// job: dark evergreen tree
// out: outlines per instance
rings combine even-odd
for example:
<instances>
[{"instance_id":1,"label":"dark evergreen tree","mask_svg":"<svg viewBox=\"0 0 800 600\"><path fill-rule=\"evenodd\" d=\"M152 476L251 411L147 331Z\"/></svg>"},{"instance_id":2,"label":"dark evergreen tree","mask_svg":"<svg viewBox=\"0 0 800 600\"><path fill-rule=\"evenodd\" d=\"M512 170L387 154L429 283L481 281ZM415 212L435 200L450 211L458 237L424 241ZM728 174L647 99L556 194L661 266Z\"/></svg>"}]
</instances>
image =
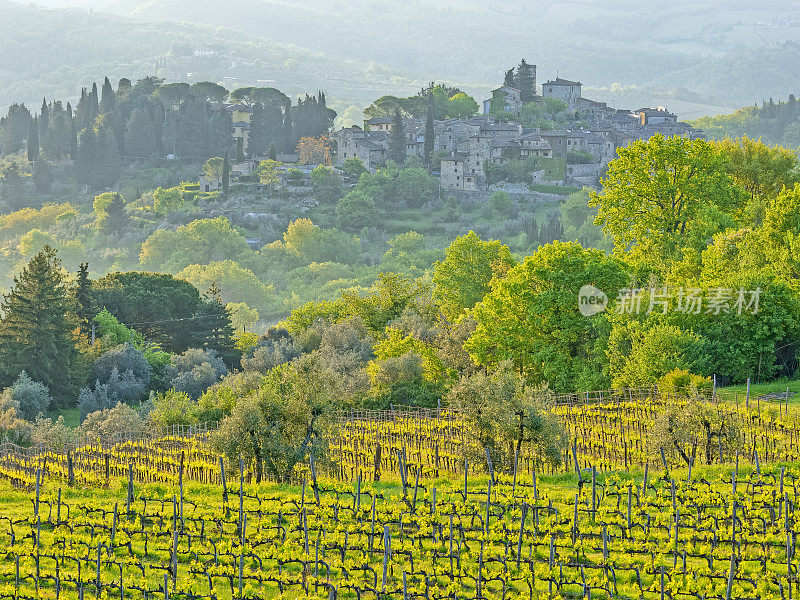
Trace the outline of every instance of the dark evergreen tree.
<instances>
[{"instance_id":1,"label":"dark evergreen tree","mask_svg":"<svg viewBox=\"0 0 800 600\"><path fill-rule=\"evenodd\" d=\"M212 113L209 154L212 156L220 156L230 148L233 135L232 114L220 105L216 108L212 108Z\"/></svg>"},{"instance_id":2,"label":"dark evergreen tree","mask_svg":"<svg viewBox=\"0 0 800 600\"><path fill-rule=\"evenodd\" d=\"M27 142L27 158L29 162L35 162L39 157L40 151L38 125L37 120L34 118L30 120Z\"/></svg>"},{"instance_id":3,"label":"dark evergreen tree","mask_svg":"<svg viewBox=\"0 0 800 600\"><path fill-rule=\"evenodd\" d=\"M98 220L98 224L101 231L106 234L117 234L123 231L130 224L130 218L126 208L126 203L123 196L119 193L115 193L110 203L106 208L104 213Z\"/></svg>"},{"instance_id":4,"label":"dark evergreen tree","mask_svg":"<svg viewBox=\"0 0 800 600\"><path fill-rule=\"evenodd\" d=\"M248 156L253 157L265 154L267 150L269 142L268 135L267 110L262 103L257 102L253 105L250 122L250 128L248 138Z\"/></svg>"},{"instance_id":5,"label":"dark evergreen tree","mask_svg":"<svg viewBox=\"0 0 800 600\"><path fill-rule=\"evenodd\" d=\"M74 302L55 251L46 246L23 269L19 276L15 277L12 291L3 297L0 324L0 385L11 385L23 370L33 379L47 386L51 395L64 407L75 401L79 389L85 382L87 373Z\"/></svg>"},{"instance_id":6,"label":"dark evergreen tree","mask_svg":"<svg viewBox=\"0 0 800 600\"><path fill-rule=\"evenodd\" d=\"M404 126L401 114L398 108L395 111L392 122L392 128L389 134L387 157L399 165L404 164L406 156L406 147L407 143L406 139Z\"/></svg>"},{"instance_id":7,"label":"dark evergreen tree","mask_svg":"<svg viewBox=\"0 0 800 600\"><path fill-rule=\"evenodd\" d=\"M275 141L273 140L270 144L269 155L269 159L272 160L277 160L277 154Z\"/></svg>"},{"instance_id":8,"label":"dark evergreen tree","mask_svg":"<svg viewBox=\"0 0 800 600\"><path fill-rule=\"evenodd\" d=\"M227 193L229 189L230 177L230 167L229 154L226 148L224 155L222 173L222 189L223 193Z\"/></svg>"},{"instance_id":9,"label":"dark evergreen tree","mask_svg":"<svg viewBox=\"0 0 800 600\"><path fill-rule=\"evenodd\" d=\"M235 161L237 164L245 161L243 138L239 136L236 140L236 154Z\"/></svg>"},{"instance_id":10,"label":"dark evergreen tree","mask_svg":"<svg viewBox=\"0 0 800 600\"><path fill-rule=\"evenodd\" d=\"M209 158L210 137L209 124L206 103L196 98L191 98L181 104L177 132L177 152L179 156L198 158Z\"/></svg>"},{"instance_id":11,"label":"dark evergreen tree","mask_svg":"<svg viewBox=\"0 0 800 600\"><path fill-rule=\"evenodd\" d=\"M34 162L34 168L32 177L35 188L41 194L46 194L51 191L54 180L52 165L46 160L41 157Z\"/></svg>"},{"instance_id":12,"label":"dark evergreen tree","mask_svg":"<svg viewBox=\"0 0 800 600\"><path fill-rule=\"evenodd\" d=\"M115 104L115 93L108 78L106 75L101 92L101 100L99 106L99 114L110 114L113 112Z\"/></svg>"},{"instance_id":13,"label":"dark evergreen tree","mask_svg":"<svg viewBox=\"0 0 800 600\"><path fill-rule=\"evenodd\" d=\"M429 106L427 111L424 141L424 158L426 167L430 168L430 161L432 153L434 149L435 139L435 132L433 114L433 110L431 106Z\"/></svg>"},{"instance_id":14,"label":"dark evergreen tree","mask_svg":"<svg viewBox=\"0 0 800 600\"><path fill-rule=\"evenodd\" d=\"M43 100L38 120L40 145L42 149L47 150L46 142L48 134L48 130L50 125L50 111L46 99L43 98Z\"/></svg>"},{"instance_id":15,"label":"dark evergreen tree","mask_svg":"<svg viewBox=\"0 0 800 600\"><path fill-rule=\"evenodd\" d=\"M10 163L4 170L0 179L0 195L10 206L14 210L21 208L25 205L25 199L24 186L20 172L16 163Z\"/></svg>"},{"instance_id":16,"label":"dark evergreen tree","mask_svg":"<svg viewBox=\"0 0 800 600\"><path fill-rule=\"evenodd\" d=\"M529 102L533 100L535 95L536 80L535 71L535 66L527 63L523 58L517 69L515 77L516 88L520 90L520 97L523 102Z\"/></svg>"},{"instance_id":17,"label":"dark evergreen tree","mask_svg":"<svg viewBox=\"0 0 800 600\"><path fill-rule=\"evenodd\" d=\"M125 126L124 146L128 155L140 158L152 158L156 153L155 126L148 110L146 107L135 108Z\"/></svg>"},{"instance_id":18,"label":"dark evergreen tree","mask_svg":"<svg viewBox=\"0 0 800 600\"><path fill-rule=\"evenodd\" d=\"M79 268L76 285L73 290L73 294L76 306L76 314L81 332L90 340L93 319L98 313L97 307L92 292L92 284L88 274L88 263L82 263Z\"/></svg>"},{"instance_id":19,"label":"dark evergreen tree","mask_svg":"<svg viewBox=\"0 0 800 600\"><path fill-rule=\"evenodd\" d=\"M0 127L4 136L4 146L1 150L5 153L12 153L18 151L22 146L23 142L27 139L29 130L29 123L32 118L30 111L26 108L24 104L13 104L8 109L7 116L0 118Z\"/></svg>"},{"instance_id":20,"label":"dark evergreen tree","mask_svg":"<svg viewBox=\"0 0 800 600\"><path fill-rule=\"evenodd\" d=\"M514 70L513 68L505 72L505 76L503 85L514 88L516 87L516 84Z\"/></svg>"},{"instance_id":21,"label":"dark evergreen tree","mask_svg":"<svg viewBox=\"0 0 800 600\"><path fill-rule=\"evenodd\" d=\"M204 348L217 351L230 369L238 368L241 354L235 346L234 335L234 329L229 311L222 300L220 290L214 282L209 290L204 294L198 316L196 332L198 336L198 341Z\"/></svg>"},{"instance_id":22,"label":"dark evergreen tree","mask_svg":"<svg viewBox=\"0 0 800 600\"><path fill-rule=\"evenodd\" d=\"M69 152L70 158L74 161L76 161L78 156L78 145L75 118L70 119L69 126Z\"/></svg>"},{"instance_id":23,"label":"dark evergreen tree","mask_svg":"<svg viewBox=\"0 0 800 600\"><path fill-rule=\"evenodd\" d=\"M79 131L84 129L90 123L89 116L90 107L89 106L89 99L88 92L84 86L81 90L81 94L75 110L75 114L74 116L77 121L76 128Z\"/></svg>"},{"instance_id":24,"label":"dark evergreen tree","mask_svg":"<svg viewBox=\"0 0 800 600\"><path fill-rule=\"evenodd\" d=\"M99 106L98 91L96 83L93 83L91 92L89 93L88 100L88 123L92 123L99 114Z\"/></svg>"},{"instance_id":25,"label":"dark evergreen tree","mask_svg":"<svg viewBox=\"0 0 800 600\"><path fill-rule=\"evenodd\" d=\"M112 186L118 181L121 174L121 160L116 139L109 125L110 116L106 115L99 115L91 126L83 130L79 136L78 153L78 159L76 163L76 176L78 183L86 185L93 189L98 189Z\"/></svg>"}]
</instances>

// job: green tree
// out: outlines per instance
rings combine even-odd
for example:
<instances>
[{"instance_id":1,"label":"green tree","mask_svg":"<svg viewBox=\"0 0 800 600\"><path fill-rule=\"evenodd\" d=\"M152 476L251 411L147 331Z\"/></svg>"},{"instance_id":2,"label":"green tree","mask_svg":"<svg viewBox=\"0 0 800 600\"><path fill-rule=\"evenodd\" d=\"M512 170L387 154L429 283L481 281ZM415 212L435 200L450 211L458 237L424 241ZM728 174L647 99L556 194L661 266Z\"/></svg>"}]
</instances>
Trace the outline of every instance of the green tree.
<instances>
[{"instance_id":1,"label":"green tree","mask_svg":"<svg viewBox=\"0 0 800 600\"><path fill-rule=\"evenodd\" d=\"M80 339L74 300L69 292L65 276L53 249L48 246L33 258L14 279L14 288L4 297L1 305L3 317L0 321L0 383L10 386L24 370L33 380L46 386L63 407L74 401L87 373L84 352L85 343Z\"/></svg>"},{"instance_id":2,"label":"green tree","mask_svg":"<svg viewBox=\"0 0 800 600\"><path fill-rule=\"evenodd\" d=\"M447 103L447 113L449 118L468 118L477 114L479 107L476 101L470 96L463 92L451 97Z\"/></svg>"},{"instance_id":3,"label":"green tree","mask_svg":"<svg viewBox=\"0 0 800 600\"><path fill-rule=\"evenodd\" d=\"M275 184L280 182L280 168L283 164L271 159L260 162L256 171L259 176L260 183L269 187L270 193L273 189Z\"/></svg>"},{"instance_id":4,"label":"green tree","mask_svg":"<svg viewBox=\"0 0 800 600\"><path fill-rule=\"evenodd\" d=\"M392 128L389 134L387 154L387 158L399 165L404 164L406 156L406 148L407 144L403 119L399 109L396 109L392 121Z\"/></svg>"},{"instance_id":5,"label":"green tree","mask_svg":"<svg viewBox=\"0 0 800 600\"><path fill-rule=\"evenodd\" d=\"M346 175L350 180L358 180L363 173L366 172L366 168L361 160L356 157L345 159L343 168Z\"/></svg>"},{"instance_id":6,"label":"green tree","mask_svg":"<svg viewBox=\"0 0 800 600\"><path fill-rule=\"evenodd\" d=\"M339 201L343 195L343 189L340 175L338 175L332 168L320 165L313 169L310 175L317 200L322 203L332 205Z\"/></svg>"},{"instance_id":7,"label":"green tree","mask_svg":"<svg viewBox=\"0 0 800 600\"><path fill-rule=\"evenodd\" d=\"M336 215L338 224L341 229L348 231L360 231L362 228L374 226L377 222L377 214L375 202L370 196L363 192L358 190L353 190L338 201L336 208Z\"/></svg>"},{"instance_id":8,"label":"green tree","mask_svg":"<svg viewBox=\"0 0 800 600\"><path fill-rule=\"evenodd\" d=\"M222 300L221 290L214 281L204 295L202 305L198 314L199 335L203 337L203 348L216 351L229 368L238 367L241 355L235 346L234 329L230 311Z\"/></svg>"},{"instance_id":9,"label":"green tree","mask_svg":"<svg viewBox=\"0 0 800 600\"><path fill-rule=\"evenodd\" d=\"M637 141L618 151L619 157L610 163L602 194L593 193L592 204L599 207L596 223L603 226L604 231L614 238L616 253L656 269L663 269L669 262L681 258L685 248L692 246L700 251L715 233L732 224L732 219L725 216L736 212L744 205L743 191L726 171L724 160L710 142L677 136L667 137L656 133L649 141Z\"/></svg>"},{"instance_id":10,"label":"green tree","mask_svg":"<svg viewBox=\"0 0 800 600\"><path fill-rule=\"evenodd\" d=\"M608 318L603 312L587 318L579 312L579 292L583 286L592 285L614 298L627 282L628 277L619 260L605 256L600 250L587 250L574 243L553 242L541 248L507 273L506 277L492 285L491 291L473 309L472 315L478 326L465 345L474 360L483 366L496 366L507 360L533 384L548 383L556 392L607 388L607 379L603 372L605 343L608 338Z\"/></svg>"},{"instance_id":11,"label":"green tree","mask_svg":"<svg viewBox=\"0 0 800 600\"><path fill-rule=\"evenodd\" d=\"M180 210L184 202L182 193L179 187L168 188L166 189L159 187L153 193L153 210L162 215L167 215Z\"/></svg>"},{"instance_id":12,"label":"green tree","mask_svg":"<svg viewBox=\"0 0 800 600\"><path fill-rule=\"evenodd\" d=\"M479 302L490 290L493 279L504 277L506 273L515 263L507 246L496 240L485 241L472 231L456 238L447 249L444 260L438 261L435 266L433 280L433 296L445 316L451 321L456 321Z\"/></svg>"},{"instance_id":13,"label":"green tree","mask_svg":"<svg viewBox=\"0 0 800 600\"><path fill-rule=\"evenodd\" d=\"M235 162L238 164L245 162L245 157L243 143L243 138L239 137L236 140L236 149Z\"/></svg>"},{"instance_id":14,"label":"green tree","mask_svg":"<svg viewBox=\"0 0 800 600\"><path fill-rule=\"evenodd\" d=\"M513 202L509 194L503 191L495 191L490 198L490 206L492 210L496 212L501 219L507 218L513 206Z\"/></svg>"},{"instance_id":15,"label":"green tree","mask_svg":"<svg viewBox=\"0 0 800 600\"><path fill-rule=\"evenodd\" d=\"M202 168L206 177L210 179L217 179L218 183L220 183L223 175L224 159L220 157L214 157L208 159L204 164Z\"/></svg>"}]
</instances>

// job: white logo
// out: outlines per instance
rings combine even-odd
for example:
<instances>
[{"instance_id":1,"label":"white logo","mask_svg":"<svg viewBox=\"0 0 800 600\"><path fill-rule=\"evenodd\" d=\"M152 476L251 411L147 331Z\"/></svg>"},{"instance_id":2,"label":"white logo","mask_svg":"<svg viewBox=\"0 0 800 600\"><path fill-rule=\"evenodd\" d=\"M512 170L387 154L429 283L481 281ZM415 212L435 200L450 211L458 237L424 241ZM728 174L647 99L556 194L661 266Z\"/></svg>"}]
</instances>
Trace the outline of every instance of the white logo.
<instances>
[{"instance_id":1,"label":"white logo","mask_svg":"<svg viewBox=\"0 0 800 600\"><path fill-rule=\"evenodd\" d=\"M592 285L587 284L581 287L579 291L578 305L579 311L584 317L589 317L604 311L608 305L608 296L601 290Z\"/></svg>"}]
</instances>

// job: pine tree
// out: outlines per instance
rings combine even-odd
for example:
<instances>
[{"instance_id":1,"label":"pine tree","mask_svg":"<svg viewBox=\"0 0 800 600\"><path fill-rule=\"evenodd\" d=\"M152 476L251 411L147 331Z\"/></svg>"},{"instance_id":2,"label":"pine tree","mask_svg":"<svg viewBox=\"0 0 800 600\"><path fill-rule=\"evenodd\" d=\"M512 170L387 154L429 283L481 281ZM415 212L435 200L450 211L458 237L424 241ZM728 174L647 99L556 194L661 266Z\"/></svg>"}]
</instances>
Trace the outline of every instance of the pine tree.
<instances>
[{"instance_id":1,"label":"pine tree","mask_svg":"<svg viewBox=\"0 0 800 600\"><path fill-rule=\"evenodd\" d=\"M106 208L104 213L98 220L98 224L101 230L107 234L115 234L124 230L130 224L130 218L126 209L126 204L122 194L115 193L111 201Z\"/></svg>"},{"instance_id":2,"label":"pine tree","mask_svg":"<svg viewBox=\"0 0 800 600\"><path fill-rule=\"evenodd\" d=\"M106 76L102 87L101 96L101 101L99 105L99 112L102 114L108 114L112 113L115 105L115 95L108 77Z\"/></svg>"},{"instance_id":3,"label":"pine tree","mask_svg":"<svg viewBox=\"0 0 800 600\"><path fill-rule=\"evenodd\" d=\"M222 173L222 189L223 193L227 193L229 189L230 175L230 169L229 154L226 148L224 155Z\"/></svg>"},{"instance_id":4,"label":"pine tree","mask_svg":"<svg viewBox=\"0 0 800 600\"><path fill-rule=\"evenodd\" d=\"M435 132L433 116L433 110L430 105L427 110L426 122L424 140L424 158L426 167L430 168L430 162L432 153L434 149L435 139Z\"/></svg>"},{"instance_id":5,"label":"pine tree","mask_svg":"<svg viewBox=\"0 0 800 600\"><path fill-rule=\"evenodd\" d=\"M65 275L62 271L54 249L45 246L23 269L19 276L15 277L12 291L3 298L1 309L3 317L0 321L0 385L11 385L23 370L34 380L46 385L53 396L64 406L76 397L79 387L84 383L87 372L80 338L74 300L67 287Z\"/></svg>"},{"instance_id":6,"label":"pine tree","mask_svg":"<svg viewBox=\"0 0 800 600\"><path fill-rule=\"evenodd\" d=\"M98 311L92 292L92 284L88 274L88 263L82 263L79 268L76 285L73 291L73 295L76 305L76 313L82 333L88 337L91 335L92 322Z\"/></svg>"},{"instance_id":7,"label":"pine tree","mask_svg":"<svg viewBox=\"0 0 800 600\"><path fill-rule=\"evenodd\" d=\"M517 69L515 78L516 88L520 90L520 99L524 102L529 102L533 100L536 90L536 83L535 66L528 64L523 58Z\"/></svg>"},{"instance_id":8,"label":"pine tree","mask_svg":"<svg viewBox=\"0 0 800 600\"><path fill-rule=\"evenodd\" d=\"M39 157L40 152L39 141L38 124L36 118L32 118L29 123L29 128L27 142L27 158L29 162L35 162Z\"/></svg>"},{"instance_id":9,"label":"pine tree","mask_svg":"<svg viewBox=\"0 0 800 600\"><path fill-rule=\"evenodd\" d=\"M400 165L404 164L406 155L406 139L403 121L399 109L395 109L395 111L392 123L392 128L389 135L388 150L387 155L389 159Z\"/></svg>"},{"instance_id":10,"label":"pine tree","mask_svg":"<svg viewBox=\"0 0 800 600\"><path fill-rule=\"evenodd\" d=\"M214 282L210 288L204 296L199 316L204 317L197 320L198 326L197 333L199 337L198 341L205 349L216 350L230 368L237 368L241 355L235 346L234 337L234 329L229 310L222 301L220 289Z\"/></svg>"}]
</instances>

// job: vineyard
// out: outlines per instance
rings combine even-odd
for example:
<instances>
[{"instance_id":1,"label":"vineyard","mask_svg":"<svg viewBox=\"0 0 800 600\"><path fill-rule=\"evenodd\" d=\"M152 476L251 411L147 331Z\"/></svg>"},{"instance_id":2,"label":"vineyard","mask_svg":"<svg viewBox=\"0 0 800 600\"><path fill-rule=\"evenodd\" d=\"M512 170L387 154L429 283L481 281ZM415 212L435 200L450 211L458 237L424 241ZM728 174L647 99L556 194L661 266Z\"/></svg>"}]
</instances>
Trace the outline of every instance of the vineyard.
<instances>
[{"instance_id":1,"label":"vineyard","mask_svg":"<svg viewBox=\"0 0 800 600\"><path fill-rule=\"evenodd\" d=\"M649 392L629 392L558 400L553 410L565 424L569 439L560 465L547 464L530 448L513 457L516 467L502 472L489 462L470 462L475 447L462 414L448 410L349 413L340 417L329 463L304 465L293 485L256 483L249 465L224 462L207 444L208 431L172 431L170 435L83 445L65 452L6 448L0 462L4 490L0 500L0 598L136 598L149 599L322 598L471 599L560 598L697 599L790 598L799 593L796 510L800 480L797 416L792 407L729 398L713 406L739 434L736 442L685 463L686 448L654 446L650 429L672 400Z\"/></svg>"}]
</instances>

